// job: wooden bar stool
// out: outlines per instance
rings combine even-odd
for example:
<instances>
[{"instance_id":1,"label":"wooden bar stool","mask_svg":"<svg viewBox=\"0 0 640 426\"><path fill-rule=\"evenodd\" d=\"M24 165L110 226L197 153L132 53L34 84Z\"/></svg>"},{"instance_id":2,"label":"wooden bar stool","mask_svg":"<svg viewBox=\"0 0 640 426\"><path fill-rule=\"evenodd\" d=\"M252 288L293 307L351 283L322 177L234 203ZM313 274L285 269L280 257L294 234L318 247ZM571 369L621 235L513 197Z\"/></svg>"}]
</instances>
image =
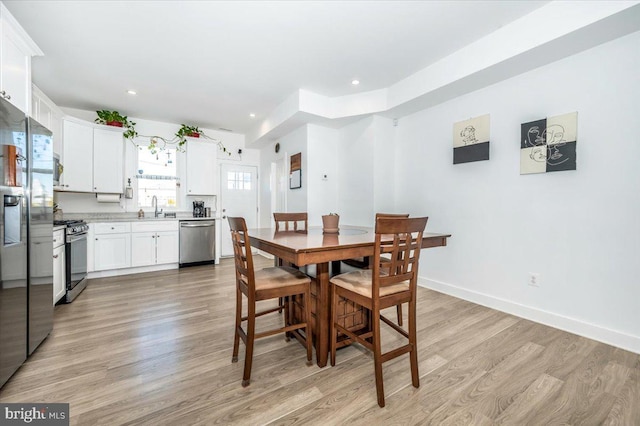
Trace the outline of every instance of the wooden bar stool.
<instances>
[{"instance_id":1,"label":"wooden bar stool","mask_svg":"<svg viewBox=\"0 0 640 426\"><path fill-rule=\"evenodd\" d=\"M278 213L274 212L273 215L276 228L275 227L276 232L283 231L307 232L308 228L308 212L289 213L281 212ZM284 301L281 297L279 300L279 305L284 305ZM296 265L290 265L296 268ZM278 312L282 312L281 308Z\"/></svg>"},{"instance_id":2,"label":"wooden bar stool","mask_svg":"<svg viewBox=\"0 0 640 426\"><path fill-rule=\"evenodd\" d=\"M370 269L369 258L364 258L343 260L344 263L353 267L364 269ZM378 218L408 218L410 214L402 214L380 213L376 213L375 220L377 221ZM403 326L402 304L398 304L396 307L397 313L397 321L398 325ZM388 257L381 257L380 260L384 270L384 265L389 261Z\"/></svg>"},{"instance_id":3,"label":"wooden bar stool","mask_svg":"<svg viewBox=\"0 0 640 426\"><path fill-rule=\"evenodd\" d=\"M423 234L428 218L377 218L375 229L375 245L372 269L349 272L331 278L332 301L331 338L330 346L331 354L331 366L335 365L338 334L346 335L348 341L357 342L373 352L374 360L377 398L380 408L385 406L382 367L383 363L409 352L413 387L419 387L419 379L417 355L416 324L416 291L420 251ZM368 309L371 314L371 330L360 335L348 330L340 324L337 312L339 298L350 300ZM381 320L408 340L407 344L385 353L381 353L380 328ZM408 302L408 332L382 315L380 310ZM381 267L381 255L389 253L389 263Z\"/></svg>"},{"instance_id":4,"label":"wooden bar stool","mask_svg":"<svg viewBox=\"0 0 640 426\"><path fill-rule=\"evenodd\" d=\"M245 220L240 217L228 217L233 245L236 271L236 316L232 362L238 362L239 339L242 339L246 347L245 361L242 386L246 388L250 383L254 340L279 333L285 333L304 328L306 340L307 358L307 365L312 365L312 343L310 322L311 314L310 278L296 269L289 267L274 267L264 268L258 271L254 271L250 242ZM276 307L256 313L256 302L264 300L282 298L290 304L291 295L304 295L304 322L293 324L287 324L287 315L285 315L285 322L283 327L258 333L255 332L256 317L275 312L283 308L280 304ZM248 308L248 313L247 317L242 317L242 305L243 295L247 298ZM246 332L242 327L242 321L247 321ZM285 306L285 313L290 309Z\"/></svg>"},{"instance_id":5,"label":"wooden bar stool","mask_svg":"<svg viewBox=\"0 0 640 426\"><path fill-rule=\"evenodd\" d=\"M274 218L276 227L276 231L308 231L308 212L301 212L299 213L273 213ZM299 224L300 224L303 229L299 229ZM281 229L282 226L285 229Z\"/></svg>"}]
</instances>

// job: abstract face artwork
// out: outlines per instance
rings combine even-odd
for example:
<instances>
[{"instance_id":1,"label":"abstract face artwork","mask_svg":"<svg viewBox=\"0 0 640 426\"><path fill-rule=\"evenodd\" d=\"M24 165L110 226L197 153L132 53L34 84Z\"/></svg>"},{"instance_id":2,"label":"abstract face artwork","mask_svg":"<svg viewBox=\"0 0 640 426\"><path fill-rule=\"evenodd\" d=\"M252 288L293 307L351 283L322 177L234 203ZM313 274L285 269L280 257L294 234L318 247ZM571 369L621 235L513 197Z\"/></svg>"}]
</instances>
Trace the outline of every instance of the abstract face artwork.
<instances>
[{"instance_id":1,"label":"abstract face artwork","mask_svg":"<svg viewBox=\"0 0 640 426\"><path fill-rule=\"evenodd\" d=\"M471 162L485 160L489 160L489 136L490 114L455 123L453 127L453 144L454 148L453 159L453 164Z\"/></svg>"},{"instance_id":2,"label":"abstract face artwork","mask_svg":"<svg viewBox=\"0 0 640 426\"><path fill-rule=\"evenodd\" d=\"M576 170L577 117L577 112L521 124L520 160L521 168L521 174L541 173L557 171Z\"/></svg>"}]
</instances>

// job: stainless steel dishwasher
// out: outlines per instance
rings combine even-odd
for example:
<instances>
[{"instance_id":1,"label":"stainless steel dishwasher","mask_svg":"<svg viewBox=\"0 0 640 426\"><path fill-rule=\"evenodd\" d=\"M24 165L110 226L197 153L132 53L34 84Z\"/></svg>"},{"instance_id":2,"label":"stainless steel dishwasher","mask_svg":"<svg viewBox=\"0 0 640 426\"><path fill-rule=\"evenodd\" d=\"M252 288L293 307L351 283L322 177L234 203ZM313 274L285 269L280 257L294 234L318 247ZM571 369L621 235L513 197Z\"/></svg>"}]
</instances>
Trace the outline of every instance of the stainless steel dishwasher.
<instances>
[{"instance_id":1,"label":"stainless steel dishwasher","mask_svg":"<svg viewBox=\"0 0 640 426\"><path fill-rule=\"evenodd\" d=\"M198 264L214 263L215 259L215 219L209 220L180 220L179 249L179 267L190 266Z\"/></svg>"}]
</instances>

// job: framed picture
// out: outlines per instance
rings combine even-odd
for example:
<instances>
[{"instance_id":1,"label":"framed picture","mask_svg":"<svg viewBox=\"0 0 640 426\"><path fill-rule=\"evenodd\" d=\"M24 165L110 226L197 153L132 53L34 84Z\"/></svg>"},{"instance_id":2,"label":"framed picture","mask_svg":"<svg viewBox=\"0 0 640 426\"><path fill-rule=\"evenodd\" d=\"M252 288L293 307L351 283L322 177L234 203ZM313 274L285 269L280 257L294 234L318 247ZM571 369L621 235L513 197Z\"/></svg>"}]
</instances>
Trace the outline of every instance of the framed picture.
<instances>
[{"instance_id":1,"label":"framed picture","mask_svg":"<svg viewBox=\"0 0 640 426\"><path fill-rule=\"evenodd\" d=\"M521 124L520 153L520 175L576 170L577 166L576 154L577 142L577 111L557 116L545 118Z\"/></svg>"},{"instance_id":2,"label":"framed picture","mask_svg":"<svg viewBox=\"0 0 640 426\"><path fill-rule=\"evenodd\" d=\"M454 123L453 130L453 164L458 164L485 160L489 160L490 154L489 144L490 124L490 114L485 115Z\"/></svg>"},{"instance_id":3,"label":"framed picture","mask_svg":"<svg viewBox=\"0 0 640 426\"><path fill-rule=\"evenodd\" d=\"M291 172L290 177L290 189L296 189L301 188L301 170L296 170Z\"/></svg>"}]
</instances>

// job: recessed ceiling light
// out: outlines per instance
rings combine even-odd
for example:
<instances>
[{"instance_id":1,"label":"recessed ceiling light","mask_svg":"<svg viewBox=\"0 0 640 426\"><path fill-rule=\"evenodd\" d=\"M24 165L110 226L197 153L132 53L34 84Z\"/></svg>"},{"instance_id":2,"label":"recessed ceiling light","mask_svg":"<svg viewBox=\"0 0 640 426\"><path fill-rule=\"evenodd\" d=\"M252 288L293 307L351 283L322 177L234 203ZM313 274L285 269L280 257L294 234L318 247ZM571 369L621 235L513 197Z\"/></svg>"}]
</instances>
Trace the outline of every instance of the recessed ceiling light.
<instances>
[{"instance_id":1,"label":"recessed ceiling light","mask_svg":"<svg viewBox=\"0 0 640 426\"><path fill-rule=\"evenodd\" d=\"M131 95L136 95L137 93L136 91L132 90L127 90L127 93Z\"/></svg>"},{"instance_id":2,"label":"recessed ceiling light","mask_svg":"<svg viewBox=\"0 0 640 426\"><path fill-rule=\"evenodd\" d=\"M354 85L359 85L360 81L356 79L355 79L353 80L352 80L351 84Z\"/></svg>"},{"instance_id":3,"label":"recessed ceiling light","mask_svg":"<svg viewBox=\"0 0 640 426\"><path fill-rule=\"evenodd\" d=\"M255 116L255 113L251 113L248 115L252 118L255 118L256 114Z\"/></svg>"}]
</instances>

